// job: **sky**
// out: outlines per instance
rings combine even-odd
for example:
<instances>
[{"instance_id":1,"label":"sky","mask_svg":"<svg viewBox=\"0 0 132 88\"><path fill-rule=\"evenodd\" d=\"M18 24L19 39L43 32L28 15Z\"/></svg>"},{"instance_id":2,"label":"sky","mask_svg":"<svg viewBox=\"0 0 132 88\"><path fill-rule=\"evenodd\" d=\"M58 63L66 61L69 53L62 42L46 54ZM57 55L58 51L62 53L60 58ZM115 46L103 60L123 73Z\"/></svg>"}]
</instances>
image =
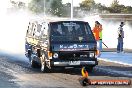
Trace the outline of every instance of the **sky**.
<instances>
[{"instance_id":1,"label":"sky","mask_svg":"<svg viewBox=\"0 0 132 88\"><path fill-rule=\"evenodd\" d=\"M110 4L111 4L113 0L95 0L96 3L101 3L103 5L110 6ZM119 0L119 4L122 4L126 6L132 6L132 0ZM78 6L80 2L84 1L82 0L73 0L73 4L74 6ZM71 2L71 0L62 0L63 2L64 3Z\"/></svg>"}]
</instances>

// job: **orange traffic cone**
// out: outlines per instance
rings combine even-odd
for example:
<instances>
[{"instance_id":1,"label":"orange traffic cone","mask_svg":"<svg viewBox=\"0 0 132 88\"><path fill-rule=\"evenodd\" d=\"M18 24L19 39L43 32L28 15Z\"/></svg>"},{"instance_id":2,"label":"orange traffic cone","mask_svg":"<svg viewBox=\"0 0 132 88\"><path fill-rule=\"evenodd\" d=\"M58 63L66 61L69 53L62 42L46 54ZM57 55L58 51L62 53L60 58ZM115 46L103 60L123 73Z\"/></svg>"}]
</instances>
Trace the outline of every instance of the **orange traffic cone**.
<instances>
[{"instance_id":1,"label":"orange traffic cone","mask_svg":"<svg viewBox=\"0 0 132 88\"><path fill-rule=\"evenodd\" d=\"M85 68L84 66L81 71L82 77L78 79L80 80L79 81L82 86L86 86L90 84L90 79L88 79L88 73Z\"/></svg>"}]
</instances>

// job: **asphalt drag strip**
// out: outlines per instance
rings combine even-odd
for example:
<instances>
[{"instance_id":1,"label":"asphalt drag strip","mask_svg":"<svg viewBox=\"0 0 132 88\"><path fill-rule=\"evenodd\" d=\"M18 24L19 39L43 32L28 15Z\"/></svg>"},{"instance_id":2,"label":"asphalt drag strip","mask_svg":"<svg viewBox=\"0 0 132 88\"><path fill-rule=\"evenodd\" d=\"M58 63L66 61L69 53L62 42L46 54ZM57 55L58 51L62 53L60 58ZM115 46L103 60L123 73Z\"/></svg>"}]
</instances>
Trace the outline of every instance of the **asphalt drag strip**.
<instances>
[{"instance_id":1,"label":"asphalt drag strip","mask_svg":"<svg viewBox=\"0 0 132 88\"><path fill-rule=\"evenodd\" d=\"M66 69L53 69L51 72L43 73L40 72L40 68L31 68L29 63L28 61L20 60L23 58L7 55L0 55L0 88L83 88L80 84L78 80L81 76L81 68L79 69L74 69L70 68ZM132 80L132 76L131 75L132 71L132 67L114 63L110 62L106 62L101 60L99 61L99 65L94 68L93 72L89 73L89 78L92 79L125 79ZM87 88L124 88L124 86L101 86L94 85L90 86L85 87ZM125 88L132 88L132 85L128 85L130 86L125 86ZM25 59L24 57L23 59Z\"/></svg>"}]
</instances>

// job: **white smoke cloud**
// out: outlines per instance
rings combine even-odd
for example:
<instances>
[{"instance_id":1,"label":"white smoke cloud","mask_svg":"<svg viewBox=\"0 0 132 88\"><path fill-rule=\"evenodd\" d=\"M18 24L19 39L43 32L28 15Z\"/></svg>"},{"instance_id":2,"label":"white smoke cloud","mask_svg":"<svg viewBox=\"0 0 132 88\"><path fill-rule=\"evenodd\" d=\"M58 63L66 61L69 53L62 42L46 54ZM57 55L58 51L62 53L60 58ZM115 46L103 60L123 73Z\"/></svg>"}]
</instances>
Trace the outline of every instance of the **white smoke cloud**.
<instances>
[{"instance_id":1,"label":"white smoke cloud","mask_svg":"<svg viewBox=\"0 0 132 88\"><path fill-rule=\"evenodd\" d=\"M41 14L36 14L38 15L31 14L28 10L24 9L19 9L13 8L10 2L10 0L3 0L1 1L0 2L0 51L7 52L7 53L22 54L24 55L25 49L24 51L25 47L25 36L27 28L29 21L33 19L35 20L40 19L44 19L44 15L43 13ZM54 16L50 17L46 17L50 19L57 19L52 17ZM50 14L49 16L51 16Z\"/></svg>"},{"instance_id":2,"label":"white smoke cloud","mask_svg":"<svg viewBox=\"0 0 132 88\"><path fill-rule=\"evenodd\" d=\"M0 20L0 42L1 40L0 46L0 50L3 51L11 53L19 53L24 52L24 42L25 34L27 27L27 26L29 19L30 15L25 11L21 10L13 10L13 13L12 11L10 3L10 0L4 0L0 1L0 15L1 13Z\"/></svg>"}]
</instances>

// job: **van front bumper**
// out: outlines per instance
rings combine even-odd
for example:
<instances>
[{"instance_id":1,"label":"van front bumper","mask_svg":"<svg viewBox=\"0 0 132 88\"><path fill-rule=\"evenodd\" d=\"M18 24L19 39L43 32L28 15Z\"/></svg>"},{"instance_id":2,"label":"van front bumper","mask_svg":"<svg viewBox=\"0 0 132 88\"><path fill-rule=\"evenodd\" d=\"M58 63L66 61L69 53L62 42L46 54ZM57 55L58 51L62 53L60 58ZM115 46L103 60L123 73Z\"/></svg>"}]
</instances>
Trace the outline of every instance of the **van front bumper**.
<instances>
[{"instance_id":1,"label":"van front bumper","mask_svg":"<svg viewBox=\"0 0 132 88\"><path fill-rule=\"evenodd\" d=\"M93 66L98 65L98 61L96 60L76 60L72 61L58 60L53 60L55 61L51 61L51 65L54 66L65 66L63 67L74 66L72 67L77 66Z\"/></svg>"}]
</instances>

